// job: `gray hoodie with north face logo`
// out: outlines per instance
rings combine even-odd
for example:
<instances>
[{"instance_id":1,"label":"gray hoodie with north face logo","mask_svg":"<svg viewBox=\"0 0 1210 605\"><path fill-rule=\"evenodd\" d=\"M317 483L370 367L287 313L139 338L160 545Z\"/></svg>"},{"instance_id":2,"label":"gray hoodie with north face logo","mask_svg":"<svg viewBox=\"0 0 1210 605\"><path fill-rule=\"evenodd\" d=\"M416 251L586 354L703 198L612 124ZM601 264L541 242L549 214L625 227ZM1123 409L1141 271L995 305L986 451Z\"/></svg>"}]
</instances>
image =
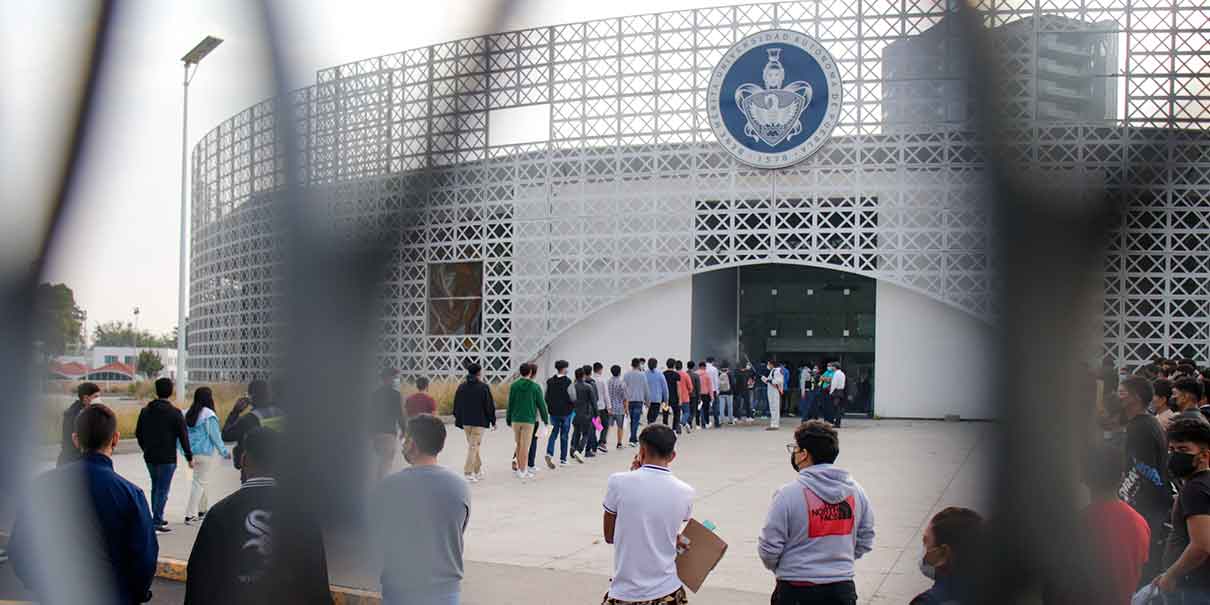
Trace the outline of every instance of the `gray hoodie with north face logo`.
<instances>
[{"instance_id":1,"label":"gray hoodie with north face logo","mask_svg":"<svg viewBox=\"0 0 1210 605\"><path fill-rule=\"evenodd\" d=\"M775 495L758 543L758 552L763 564L781 580L807 582L819 584L852 580L854 576L854 561L871 550L874 540L874 516L864 490L846 471L831 464L817 464L801 470L796 480L780 488Z\"/></svg>"}]
</instances>

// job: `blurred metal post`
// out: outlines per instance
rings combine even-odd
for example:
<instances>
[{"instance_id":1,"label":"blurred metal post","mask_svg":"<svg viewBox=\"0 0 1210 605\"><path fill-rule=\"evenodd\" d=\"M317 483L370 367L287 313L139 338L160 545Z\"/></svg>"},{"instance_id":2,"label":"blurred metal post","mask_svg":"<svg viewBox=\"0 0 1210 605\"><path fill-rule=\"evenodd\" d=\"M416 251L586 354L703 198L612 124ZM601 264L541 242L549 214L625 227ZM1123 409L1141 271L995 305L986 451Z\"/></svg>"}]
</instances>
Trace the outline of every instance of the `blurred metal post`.
<instances>
[{"instance_id":1,"label":"blurred metal post","mask_svg":"<svg viewBox=\"0 0 1210 605\"><path fill-rule=\"evenodd\" d=\"M191 65L195 67L193 74L196 74L196 67L201 60L221 44L224 40L208 35L182 58L184 71L183 82L183 102L181 164L181 202L178 301L176 398L179 403L184 401L188 378L187 374L185 336L187 331L185 326L187 307L186 297L188 240L187 235L188 207L187 185L188 141L187 137L188 115L188 87L192 77L190 70Z\"/></svg>"}]
</instances>

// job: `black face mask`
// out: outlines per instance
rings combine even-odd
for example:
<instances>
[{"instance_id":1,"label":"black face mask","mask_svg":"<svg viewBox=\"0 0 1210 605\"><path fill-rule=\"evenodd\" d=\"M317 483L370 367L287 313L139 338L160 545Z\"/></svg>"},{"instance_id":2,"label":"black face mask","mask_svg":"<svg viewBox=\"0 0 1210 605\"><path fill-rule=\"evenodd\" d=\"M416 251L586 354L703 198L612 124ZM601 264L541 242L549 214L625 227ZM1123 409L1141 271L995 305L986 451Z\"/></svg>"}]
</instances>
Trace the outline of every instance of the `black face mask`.
<instances>
[{"instance_id":1,"label":"black face mask","mask_svg":"<svg viewBox=\"0 0 1210 605\"><path fill-rule=\"evenodd\" d=\"M1169 410L1175 413L1179 412L1179 406L1175 399L1171 398L1167 402L1167 406Z\"/></svg>"},{"instance_id":2,"label":"black face mask","mask_svg":"<svg viewBox=\"0 0 1210 605\"><path fill-rule=\"evenodd\" d=\"M1167 467L1172 476L1178 478L1182 478L1190 476L1197 470L1196 461L1197 455L1184 452L1172 452L1170 456Z\"/></svg>"},{"instance_id":3,"label":"black face mask","mask_svg":"<svg viewBox=\"0 0 1210 605\"><path fill-rule=\"evenodd\" d=\"M799 464L794 453L790 453L790 462L792 467L797 474L801 469Z\"/></svg>"}]
</instances>

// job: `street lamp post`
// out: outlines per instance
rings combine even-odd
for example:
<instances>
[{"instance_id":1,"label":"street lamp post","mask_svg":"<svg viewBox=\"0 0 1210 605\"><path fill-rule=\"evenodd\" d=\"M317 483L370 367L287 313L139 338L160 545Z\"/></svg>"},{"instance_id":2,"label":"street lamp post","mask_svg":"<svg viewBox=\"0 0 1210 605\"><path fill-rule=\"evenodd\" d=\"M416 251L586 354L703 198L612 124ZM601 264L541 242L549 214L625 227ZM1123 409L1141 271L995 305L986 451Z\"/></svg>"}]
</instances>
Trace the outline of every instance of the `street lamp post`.
<instances>
[{"instance_id":1,"label":"street lamp post","mask_svg":"<svg viewBox=\"0 0 1210 605\"><path fill-rule=\"evenodd\" d=\"M181 59L184 67L181 169L181 204L178 307L177 348L177 385L176 392L178 402L183 402L188 378L187 372L185 336L187 332L186 325L187 243L188 201L187 192L187 165L188 151L187 147L188 105L188 87L200 61L222 43L222 39L211 36L207 36Z\"/></svg>"}]
</instances>

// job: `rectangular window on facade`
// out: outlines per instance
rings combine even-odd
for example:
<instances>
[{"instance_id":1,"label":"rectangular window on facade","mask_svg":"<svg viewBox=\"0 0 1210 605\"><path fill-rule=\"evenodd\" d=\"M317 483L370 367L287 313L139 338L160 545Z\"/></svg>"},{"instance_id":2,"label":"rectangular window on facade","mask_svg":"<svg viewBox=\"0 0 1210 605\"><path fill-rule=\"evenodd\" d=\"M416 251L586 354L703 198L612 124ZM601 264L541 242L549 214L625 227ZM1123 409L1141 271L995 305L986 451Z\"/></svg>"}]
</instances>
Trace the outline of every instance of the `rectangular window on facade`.
<instances>
[{"instance_id":1,"label":"rectangular window on facade","mask_svg":"<svg viewBox=\"0 0 1210 605\"><path fill-rule=\"evenodd\" d=\"M455 263L433 263L428 265L428 335L477 335L481 333L482 317L483 266L481 262L459 262Z\"/></svg>"},{"instance_id":2,"label":"rectangular window on facade","mask_svg":"<svg viewBox=\"0 0 1210 605\"><path fill-rule=\"evenodd\" d=\"M115 355L105 355L104 358L104 364L110 364L118 362L118 357Z\"/></svg>"},{"instance_id":3,"label":"rectangular window on facade","mask_svg":"<svg viewBox=\"0 0 1210 605\"><path fill-rule=\"evenodd\" d=\"M134 365L136 359L132 356L125 356L124 359L124 363L128 365Z\"/></svg>"}]
</instances>

